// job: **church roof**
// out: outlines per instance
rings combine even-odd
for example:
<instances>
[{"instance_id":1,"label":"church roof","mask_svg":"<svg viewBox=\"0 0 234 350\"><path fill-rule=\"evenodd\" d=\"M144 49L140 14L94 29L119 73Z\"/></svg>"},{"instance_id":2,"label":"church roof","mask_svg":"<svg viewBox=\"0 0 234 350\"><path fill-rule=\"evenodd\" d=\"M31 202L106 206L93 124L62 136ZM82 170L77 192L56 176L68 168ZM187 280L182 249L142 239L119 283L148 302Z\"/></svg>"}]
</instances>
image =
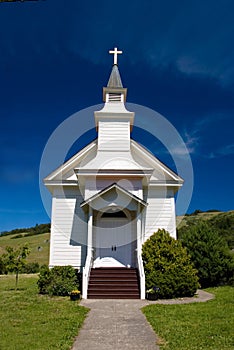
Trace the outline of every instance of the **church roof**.
<instances>
[{"instance_id":1,"label":"church roof","mask_svg":"<svg viewBox=\"0 0 234 350\"><path fill-rule=\"evenodd\" d=\"M139 164L139 170L142 170L146 175L148 174L147 169L154 169L154 172L150 180L149 184L156 185L179 188L184 182L182 178L164 164L150 152L145 148L141 145L135 141L131 139L131 149L135 162ZM87 162L85 161L86 157L90 157L88 163L92 162L92 160L96 157L97 149L97 139L96 139L85 147L47 176L44 180L45 185L49 187L55 185L73 185L73 186L78 184L76 171L74 170L79 168L78 174L82 175L84 166ZM102 170L99 165L96 170L101 176ZM115 172L119 174L115 168ZM113 172L110 173L113 175ZM119 170L123 170L122 168Z\"/></svg>"},{"instance_id":2,"label":"church roof","mask_svg":"<svg viewBox=\"0 0 234 350\"><path fill-rule=\"evenodd\" d=\"M140 204L145 207L149 204L144 200L138 197L127 190L121 186L116 183L112 183L112 184L103 189L89 198L84 201L80 204L80 207L83 207L90 204L91 203L96 199L105 194L113 190L114 189L120 191L121 193L126 195Z\"/></svg>"},{"instance_id":3,"label":"church roof","mask_svg":"<svg viewBox=\"0 0 234 350\"><path fill-rule=\"evenodd\" d=\"M110 88L123 88L123 87L120 75L118 68L118 67L115 63L112 68L112 69L108 83L107 87Z\"/></svg>"}]
</instances>

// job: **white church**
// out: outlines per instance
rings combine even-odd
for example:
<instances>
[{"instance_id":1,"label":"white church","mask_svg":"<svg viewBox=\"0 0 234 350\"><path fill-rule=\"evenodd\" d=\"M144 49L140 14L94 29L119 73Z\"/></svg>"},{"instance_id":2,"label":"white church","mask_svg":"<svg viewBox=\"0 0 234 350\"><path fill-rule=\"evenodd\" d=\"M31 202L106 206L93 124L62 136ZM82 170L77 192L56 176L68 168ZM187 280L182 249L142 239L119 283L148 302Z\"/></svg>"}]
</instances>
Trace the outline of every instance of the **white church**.
<instances>
[{"instance_id":1,"label":"white church","mask_svg":"<svg viewBox=\"0 0 234 350\"><path fill-rule=\"evenodd\" d=\"M94 122L96 126L98 137L44 179L44 183L52 195L51 235L50 256L50 267L61 265L71 265L79 270L82 274L82 298L145 298L145 279L144 268L141 254L142 244L155 232L160 228L166 229L176 239L175 194L183 184L183 179L162 163L149 151L131 138L131 132L134 126L134 113L125 108L127 89L123 87L117 63L118 54L123 53L116 48L109 53L114 54L114 62L107 86L103 88L103 94L104 106L101 110L94 112Z\"/></svg>"}]
</instances>

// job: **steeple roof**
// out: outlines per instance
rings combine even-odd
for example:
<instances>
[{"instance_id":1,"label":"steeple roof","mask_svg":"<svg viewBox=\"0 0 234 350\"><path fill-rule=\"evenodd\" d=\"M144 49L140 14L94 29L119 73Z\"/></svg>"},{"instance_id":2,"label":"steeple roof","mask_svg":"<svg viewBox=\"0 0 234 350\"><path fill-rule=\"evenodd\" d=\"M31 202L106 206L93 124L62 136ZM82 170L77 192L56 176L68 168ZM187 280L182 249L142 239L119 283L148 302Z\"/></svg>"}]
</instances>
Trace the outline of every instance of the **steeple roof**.
<instances>
[{"instance_id":1,"label":"steeple roof","mask_svg":"<svg viewBox=\"0 0 234 350\"><path fill-rule=\"evenodd\" d=\"M114 64L112 68L112 69L109 80L107 86L109 88L123 88L123 87L120 75L117 64Z\"/></svg>"},{"instance_id":2,"label":"steeple roof","mask_svg":"<svg viewBox=\"0 0 234 350\"><path fill-rule=\"evenodd\" d=\"M103 100L105 103L120 102L123 104L126 102L127 89L123 87L122 81L120 75L117 62L118 54L122 54L122 51L120 51L116 48L113 49L115 50L110 50L109 53L114 54L114 62L107 86L103 88Z\"/></svg>"}]
</instances>

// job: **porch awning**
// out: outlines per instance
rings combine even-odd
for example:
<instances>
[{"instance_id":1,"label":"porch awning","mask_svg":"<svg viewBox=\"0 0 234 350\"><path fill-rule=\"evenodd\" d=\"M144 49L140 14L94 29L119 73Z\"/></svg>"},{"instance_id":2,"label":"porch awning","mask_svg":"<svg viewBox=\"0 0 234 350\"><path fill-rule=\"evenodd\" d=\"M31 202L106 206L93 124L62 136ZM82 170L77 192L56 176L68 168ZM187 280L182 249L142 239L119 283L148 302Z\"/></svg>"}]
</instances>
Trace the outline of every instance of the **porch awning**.
<instances>
[{"instance_id":1,"label":"porch awning","mask_svg":"<svg viewBox=\"0 0 234 350\"><path fill-rule=\"evenodd\" d=\"M135 204L139 204L142 209L148 205L147 202L130 192L116 183L114 183L109 186L103 189L86 200L81 203L80 207L85 209L89 206L99 210L105 208L111 207L115 207L126 208L130 202L134 202ZM114 192L115 196L112 196Z\"/></svg>"}]
</instances>

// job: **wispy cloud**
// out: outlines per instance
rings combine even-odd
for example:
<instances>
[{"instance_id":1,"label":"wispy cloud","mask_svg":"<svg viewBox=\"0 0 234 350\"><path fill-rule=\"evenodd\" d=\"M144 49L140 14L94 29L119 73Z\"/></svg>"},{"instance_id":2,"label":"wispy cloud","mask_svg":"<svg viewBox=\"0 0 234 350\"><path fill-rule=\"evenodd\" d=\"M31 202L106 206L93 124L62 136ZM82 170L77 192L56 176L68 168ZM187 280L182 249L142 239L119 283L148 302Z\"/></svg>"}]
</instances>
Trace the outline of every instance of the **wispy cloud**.
<instances>
[{"instance_id":1,"label":"wispy cloud","mask_svg":"<svg viewBox=\"0 0 234 350\"><path fill-rule=\"evenodd\" d=\"M197 149L199 137L193 135L189 135L186 131L184 138L184 143L180 145L174 146L171 152L174 155L180 156L184 156L188 154L188 153L193 154L195 154Z\"/></svg>"},{"instance_id":2,"label":"wispy cloud","mask_svg":"<svg viewBox=\"0 0 234 350\"><path fill-rule=\"evenodd\" d=\"M188 151L191 155L195 155L204 158L212 159L222 157L229 155L234 154L234 143L231 143L229 137L229 141L220 136L220 139L215 138L214 129L214 124L216 129L219 127L221 132L226 134L227 130L223 130L224 119L226 121L225 125L230 125L226 122L232 118L229 113L225 114L221 113L214 113L216 114L207 115L199 119L197 119L193 126L189 130L185 129L181 134L181 136ZM185 150L182 146L175 147L173 153L179 155L183 156L185 154ZM222 144L225 139L226 144Z\"/></svg>"},{"instance_id":3,"label":"wispy cloud","mask_svg":"<svg viewBox=\"0 0 234 350\"><path fill-rule=\"evenodd\" d=\"M209 159L213 159L234 154L234 144L228 144L230 145L226 145L218 149L213 152L211 152L208 156Z\"/></svg>"},{"instance_id":4,"label":"wispy cloud","mask_svg":"<svg viewBox=\"0 0 234 350\"><path fill-rule=\"evenodd\" d=\"M199 136L197 135L198 131L199 130L193 130L193 131L190 135L186 130L185 135L185 144L189 152L189 153L193 154L196 153L197 148L199 143Z\"/></svg>"}]
</instances>

